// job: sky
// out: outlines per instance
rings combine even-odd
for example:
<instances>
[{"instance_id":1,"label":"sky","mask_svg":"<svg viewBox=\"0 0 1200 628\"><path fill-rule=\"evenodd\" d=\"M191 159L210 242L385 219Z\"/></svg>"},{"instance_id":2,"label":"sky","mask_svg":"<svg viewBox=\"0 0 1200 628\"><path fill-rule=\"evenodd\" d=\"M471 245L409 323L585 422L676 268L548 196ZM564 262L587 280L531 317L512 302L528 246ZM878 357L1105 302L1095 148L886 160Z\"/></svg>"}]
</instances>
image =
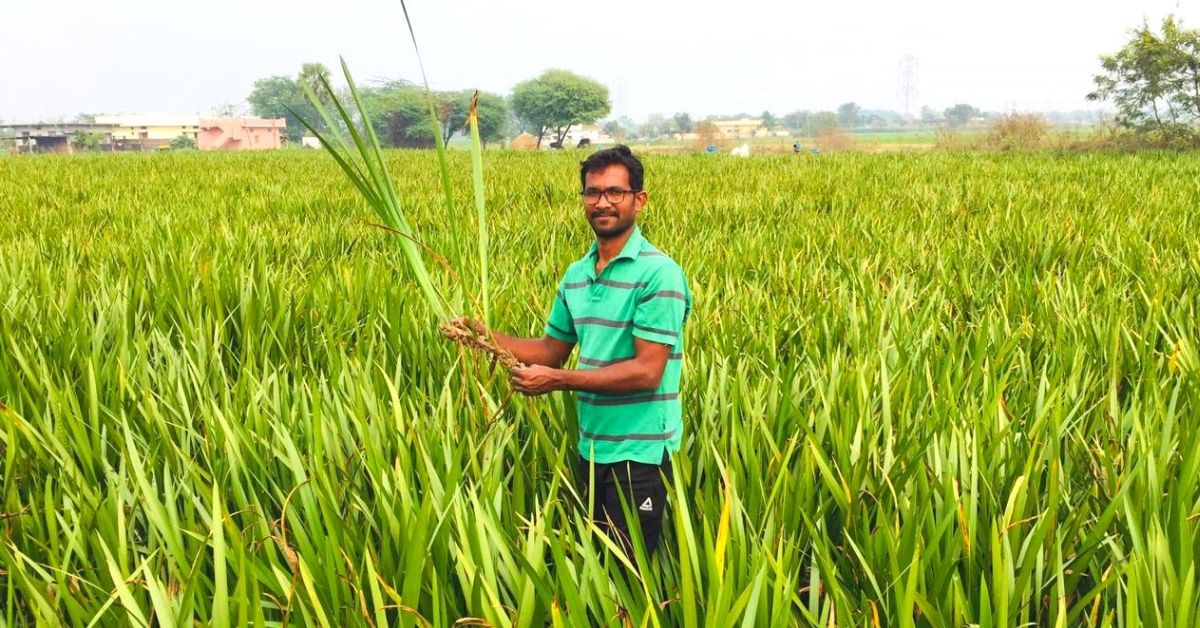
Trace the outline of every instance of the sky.
<instances>
[{"instance_id":1,"label":"sky","mask_svg":"<svg viewBox=\"0 0 1200 628\"><path fill-rule=\"evenodd\" d=\"M431 85L436 89L477 88L507 95L512 86L549 68L565 68L608 85L616 117L687 112L694 116L829 109L851 100L866 109L905 110L902 86L904 59L912 58L910 112L927 105L939 110L961 102L994 112L1097 109L1085 100L1101 54L1114 52L1128 39L1128 31L1147 20L1155 25L1172 12L1193 28L1200 27L1200 0L838 0L819 2L612 0L584 3L555 0L409 0L409 11ZM396 77L419 82L420 73L398 0L93 0L85 3L50 0L0 0L0 119L11 122L73 118L78 113L208 113L227 103L243 106L256 78L296 74L303 62L322 62L338 72L339 55L345 58L359 83Z\"/></svg>"}]
</instances>

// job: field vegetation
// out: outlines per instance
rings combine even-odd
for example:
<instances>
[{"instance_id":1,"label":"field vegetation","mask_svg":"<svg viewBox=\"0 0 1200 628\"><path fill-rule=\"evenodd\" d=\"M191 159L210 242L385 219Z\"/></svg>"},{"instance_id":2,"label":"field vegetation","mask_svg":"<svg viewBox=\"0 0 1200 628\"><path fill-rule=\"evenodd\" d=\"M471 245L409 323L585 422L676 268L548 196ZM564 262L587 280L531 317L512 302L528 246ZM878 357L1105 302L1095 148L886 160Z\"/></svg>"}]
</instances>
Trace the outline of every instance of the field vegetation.
<instances>
[{"instance_id":1,"label":"field vegetation","mask_svg":"<svg viewBox=\"0 0 1200 628\"><path fill-rule=\"evenodd\" d=\"M505 399L508 385L485 360L443 339L404 252L326 153L289 151L271 154L178 153L0 158L0 585L4 625L450 625L827 626L1193 625L1197 622L1200 494L1200 161L1187 154L930 153L755 157L649 155L643 232L687 270L695 297L684 365L685 428L662 550L640 570L591 523L573 487L575 420L570 396ZM489 152L485 161L492 323L514 333L539 334L560 273L591 241L578 198L578 154ZM479 284L477 222L471 187L459 184L446 204L432 151L388 151L384 157L407 219L422 239L430 280L443 295ZM453 180L470 180L470 155L448 152Z\"/></svg>"}]
</instances>

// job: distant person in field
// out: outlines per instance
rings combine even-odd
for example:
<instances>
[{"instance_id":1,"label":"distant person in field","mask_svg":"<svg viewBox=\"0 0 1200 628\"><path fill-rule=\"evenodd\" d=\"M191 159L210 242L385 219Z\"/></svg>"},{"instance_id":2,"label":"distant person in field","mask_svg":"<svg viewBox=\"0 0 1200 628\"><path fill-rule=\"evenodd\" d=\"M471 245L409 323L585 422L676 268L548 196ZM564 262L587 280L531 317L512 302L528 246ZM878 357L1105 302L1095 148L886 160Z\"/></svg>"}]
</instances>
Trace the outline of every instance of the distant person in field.
<instances>
[{"instance_id":1,"label":"distant person in field","mask_svg":"<svg viewBox=\"0 0 1200 628\"><path fill-rule=\"evenodd\" d=\"M584 496L589 494L594 520L629 549L630 536L620 497L637 516L648 554L659 544L667 492L663 479L672 480L671 454L680 449L683 425L679 394L683 352L683 328L693 302L682 267L644 238L636 221L648 198L643 183L643 163L624 145L593 152L580 166L584 214L596 238L585 255L566 269L555 295L542 338L525 339L492 332L498 343L528 367L515 369L510 377L515 390L531 396L557 391L576 391L579 419L579 485ZM575 346L579 346L578 370L562 368Z\"/></svg>"}]
</instances>

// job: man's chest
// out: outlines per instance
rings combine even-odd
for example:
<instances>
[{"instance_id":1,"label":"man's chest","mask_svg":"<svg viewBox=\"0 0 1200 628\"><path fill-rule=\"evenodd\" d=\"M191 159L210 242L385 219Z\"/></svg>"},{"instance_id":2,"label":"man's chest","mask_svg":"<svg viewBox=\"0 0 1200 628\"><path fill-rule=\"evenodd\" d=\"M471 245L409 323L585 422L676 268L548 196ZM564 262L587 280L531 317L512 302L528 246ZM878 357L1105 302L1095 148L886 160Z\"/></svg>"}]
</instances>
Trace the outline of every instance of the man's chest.
<instances>
[{"instance_id":1,"label":"man's chest","mask_svg":"<svg viewBox=\"0 0 1200 628\"><path fill-rule=\"evenodd\" d=\"M612 329L621 329L630 327L639 300L643 297L647 282L640 277L630 273L614 274L610 276L582 277L566 282L563 291L567 307L575 325L580 328L596 327Z\"/></svg>"}]
</instances>

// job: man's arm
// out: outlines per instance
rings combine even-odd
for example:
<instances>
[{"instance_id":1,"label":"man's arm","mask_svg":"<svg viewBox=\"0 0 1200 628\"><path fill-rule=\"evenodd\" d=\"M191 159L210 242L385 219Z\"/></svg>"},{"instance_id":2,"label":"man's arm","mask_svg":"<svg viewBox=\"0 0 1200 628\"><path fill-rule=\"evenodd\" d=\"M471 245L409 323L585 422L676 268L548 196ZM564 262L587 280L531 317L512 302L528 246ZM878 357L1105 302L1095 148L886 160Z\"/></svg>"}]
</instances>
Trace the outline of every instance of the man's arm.
<instances>
[{"instance_id":1,"label":"man's arm","mask_svg":"<svg viewBox=\"0 0 1200 628\"><path fill-rule=\"evenodd\" d=\"M527 338L511 336L489 329L480 321L468 319L459 319L480 334L493 337L498 345L512 353L517 360L526 365L538 365L555 368L560 368L567 360L577 341L577 335L561 284L550 309L543 337L539 338Z\"/></svg>"},{"instance_id":2,"label":"man's arm","mask_svg":"<svg viewBox=\"0 0 1200 628\"><path fill-rule=\"evenodd\" d=\"M527 395L539 395L558 390L577 391L611 395L630 394L652 391L658 388L670 354L671 346L635 338L635 357L596 369L578 370L564 370L556 367L534 366L513 371L511 378L515 389Z\"/></svg>"},{"instance_id":3,"label":"man's arm","mask_svg":"<svg viewBox=\"0 0 1200 628\"><path fill-rule=\"evenodd\" d=\"M558 369L565 363L573 349L574 344L565 342L547 335L540 338L522 338L507 335L493 331L491 333L499 345L510 352L521 362L528 365L538 365Z\"/></svg>"},{"instance_id":4,"label":"man's arm","mask_svg":"<svg viewBox=\"0 0 1200 628\"><path fill-rule=\"evenodd\" d=\"M549 311L543 337L539 338L520 338L492 332L498 344L509 351L521 362L528 365L538 365L558 369L565 363L578 339L574 324L561 283ZM477 322L477 330L487 332Z\"/></svg>"}]
</instances>

